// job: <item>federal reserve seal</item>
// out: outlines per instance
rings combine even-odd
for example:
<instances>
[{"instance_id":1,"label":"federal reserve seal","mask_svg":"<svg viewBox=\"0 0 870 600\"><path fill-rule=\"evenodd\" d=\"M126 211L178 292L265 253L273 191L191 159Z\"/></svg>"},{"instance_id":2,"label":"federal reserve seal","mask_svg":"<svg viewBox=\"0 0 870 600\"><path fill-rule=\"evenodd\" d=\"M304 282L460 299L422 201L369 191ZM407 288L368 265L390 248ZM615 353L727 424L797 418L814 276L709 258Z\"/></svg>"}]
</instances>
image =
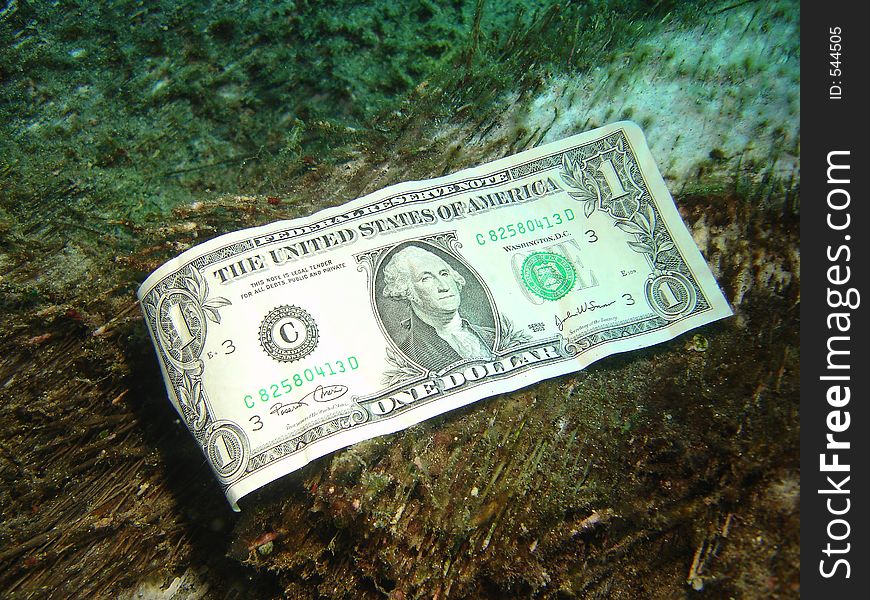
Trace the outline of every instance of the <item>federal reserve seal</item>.
<instances>
[{"instance_id":1,"label":"federal reserve seal","mask_svg":"<svg viewBox=\"0 0 870 600\"><path fill-rule=\"evenodd\" d=\"M576 280L576 273L574 267L566 257L560 254L552 252L537 252L529 255L523 262L521 270L523 282L530 292L546 300L554 301L563 297L572 290Z\"/></svg>"},{"instance_id":2,"label":"federal reserve seal","mask_svg":"<svg viewBox=\"0 0 870 600\"><path fill-rule=\"evenodd\" d=\"M275 308L268 313L261 323L259 330L259 338L260 344L264 351L274 359L283 362L293 362L306 356L312 352L318 343L318 331L315 321L307 311L297 306L291 305L283 305Z\"/></svg>"}]
</instances>

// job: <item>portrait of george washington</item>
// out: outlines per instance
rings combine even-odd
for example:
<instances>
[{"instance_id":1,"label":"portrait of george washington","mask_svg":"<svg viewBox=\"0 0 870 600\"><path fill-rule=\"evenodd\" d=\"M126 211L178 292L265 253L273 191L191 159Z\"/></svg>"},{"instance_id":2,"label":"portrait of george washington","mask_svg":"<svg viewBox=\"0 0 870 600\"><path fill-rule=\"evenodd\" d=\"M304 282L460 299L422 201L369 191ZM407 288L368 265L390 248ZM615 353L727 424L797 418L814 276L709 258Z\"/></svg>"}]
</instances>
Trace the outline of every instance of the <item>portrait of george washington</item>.
<instances>
[{"instance_id":1,"label":"portrait of george washington","mask_svg":"<svg viewBox=\"0 0 870 600\"><path fill-rule=\"evenodd\" d=\"M443 250L422 242L401 245L392 251L384 259L380 276L381 288L378 308L384 327L402 353L411 360L427 370L438 371L461 360L492 359L496 335L494 312L481 283L473 273L458 260Z\"/></svg>"}]
</instances>

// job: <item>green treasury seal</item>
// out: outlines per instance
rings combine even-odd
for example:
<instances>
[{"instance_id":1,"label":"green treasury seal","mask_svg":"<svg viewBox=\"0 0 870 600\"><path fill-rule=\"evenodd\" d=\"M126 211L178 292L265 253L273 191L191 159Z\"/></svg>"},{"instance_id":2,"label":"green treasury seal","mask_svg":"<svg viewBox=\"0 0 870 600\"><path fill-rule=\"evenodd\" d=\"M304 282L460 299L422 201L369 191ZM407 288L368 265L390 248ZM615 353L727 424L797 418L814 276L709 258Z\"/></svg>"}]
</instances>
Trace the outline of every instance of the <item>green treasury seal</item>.
<instances>
[{"instance_id":1,"label":"green treasury seal","mask_svg":"<svg viewBox=\"0 0 870 600\"><path fill-rule=\"evenodd\" d=\"M567 258L561 254L550 252L537 252L527 256L522 265L522 279L527 289L534 294L546 300L558 300L567 294L573 287L576 280L576 274L573 266Z\"/></svg>"}]
</instances>

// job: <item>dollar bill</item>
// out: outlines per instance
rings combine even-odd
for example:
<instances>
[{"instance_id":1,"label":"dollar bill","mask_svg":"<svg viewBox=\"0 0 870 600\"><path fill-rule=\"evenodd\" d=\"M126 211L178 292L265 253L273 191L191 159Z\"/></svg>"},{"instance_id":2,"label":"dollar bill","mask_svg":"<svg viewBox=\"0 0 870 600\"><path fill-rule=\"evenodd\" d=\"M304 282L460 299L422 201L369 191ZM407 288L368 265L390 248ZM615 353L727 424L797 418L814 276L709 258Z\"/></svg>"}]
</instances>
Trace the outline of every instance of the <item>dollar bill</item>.
<instances>
[{"instance_id":1,"label":"dollar bill","mask_svg":"<svg viewBox=\"0 0 870 600\"><path fill-rule=\"evenodd\" d=\"M366 439L387 434L475 401L578 370L603 357L662 342L732 312L679 215L638 126L622 121L445 177L399 184L309 217L226 234L188 250L150 275L138 293L171 401L203 451L232 507L245 495L323 455Z\"/></svg>"}]
</instances>

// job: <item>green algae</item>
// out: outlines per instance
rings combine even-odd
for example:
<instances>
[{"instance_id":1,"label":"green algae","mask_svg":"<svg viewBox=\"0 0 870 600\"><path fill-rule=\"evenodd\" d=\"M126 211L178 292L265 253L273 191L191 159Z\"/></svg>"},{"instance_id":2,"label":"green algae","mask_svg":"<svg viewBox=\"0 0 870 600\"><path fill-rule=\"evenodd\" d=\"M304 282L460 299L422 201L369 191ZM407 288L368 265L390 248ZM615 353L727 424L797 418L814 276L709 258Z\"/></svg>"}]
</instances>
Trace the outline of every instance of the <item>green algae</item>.
<instances>
[{"instance_id":1,"label":"green algae","mask_svg":"<svg viewBox=\"0 0 870 600\"><path fill-rule=\"evenodd\" d=\"M631 43L661 17L690 19L697 8L691 3L675 8L659 2L651 10L642 2L562 4L552 2L418 3L410 9L402 2L339 2L322 11L317 3L293 2L250 3L243 11L236 3L214 2L207 7L190 0L186 2L44 3L11 3L0 21L0 37L8 41L0 52L3 180L10 206L35 202L46 215L73 209L78 217L107 215L136 222L215 193L281 193L287 175L323 161L342 160L347 148L376 131L395 131L394 123L414 114L446 119L469 110L497 110L497 97L506 90L534 90L549 72L592 69L614 49ZM101 227L101 234L123 235L119 228ZM407 96L419 86L427 93Z\"/></svg>"},{"instance_id":2,"label":"green algae","mask_svg":"<svg viewBox=\"0 0 870 600\"><path fill-rule=\"evenodd\" d=\"M24 598L48 589L63 596L132 594L150 572L166 585L176 576L197 586L255 597L323 598L504 597L677 597L696 589L706 597L792 597L798 584L796 495L799 265L796 232L800 177L774 169L778 157L799 156L793 2L733 7L690 2L440 3L340 3L329 13L310 3L250 3L242 13L231 3L137 3L40 5L18 1L0 14L3 131L0 176L0 233L4 238L0 302L6 316L0 339L4 413L0 415L3 587ZM495 398L326 457L258 494L239 519L228 514L219 490L167 402L133 298L133 290L150 270L198 241L231 230L310 213L398 181L439 175L536 145L563 125L575 132L601 123L606 110L646 120L650 140L667 140L672 118L653 117L634 82L649 75L685 83L685 96L703 106L726 96L729 80L737 86L735 122L760 105L749 84L767 77L769 99L791 105L757 119L758 136L783 140L761 158L750 146L706 142L691 174L668 177L679 207L735 310L736 318L654 348L607 359L585 371ZM692 56L685 46L650 42L681 33L686 44L735 30L768 43L779 64L734 55L720 72L710 55ZM675 149L655 154L662 162L697 144L687 135ZM586 94L582 85L592 74L606 83ZM615 93L630 89L625 105L614 106Z\"/></svg>"}]
</instances>

